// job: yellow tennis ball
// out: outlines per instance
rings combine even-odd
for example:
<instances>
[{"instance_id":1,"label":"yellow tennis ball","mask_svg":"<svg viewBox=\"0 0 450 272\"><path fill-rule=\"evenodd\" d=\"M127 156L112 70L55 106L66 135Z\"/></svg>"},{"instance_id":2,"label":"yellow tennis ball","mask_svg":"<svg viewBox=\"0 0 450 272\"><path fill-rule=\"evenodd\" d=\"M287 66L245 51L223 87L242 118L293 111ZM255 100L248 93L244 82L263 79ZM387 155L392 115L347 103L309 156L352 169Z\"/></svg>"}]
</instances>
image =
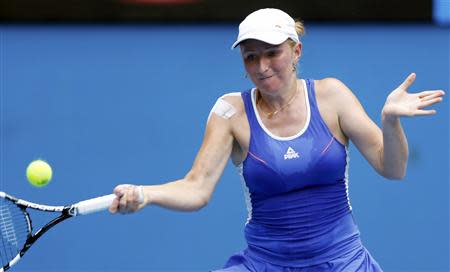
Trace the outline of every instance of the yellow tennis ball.
<instances>
[{"instance_id":1,"label":"yellow tennis ball","mask_svg":"<svg viewBox=\"0 0 450 272\"><path fill-rule=\"evenodd\" d=\"M49 164L46 162L42 160L35 160L29 164L26 171L26 175L29 182L34 186L38 187L42 187L48 184L50 181L52 177L52 170Z\"/></svg>"}]
</instances>

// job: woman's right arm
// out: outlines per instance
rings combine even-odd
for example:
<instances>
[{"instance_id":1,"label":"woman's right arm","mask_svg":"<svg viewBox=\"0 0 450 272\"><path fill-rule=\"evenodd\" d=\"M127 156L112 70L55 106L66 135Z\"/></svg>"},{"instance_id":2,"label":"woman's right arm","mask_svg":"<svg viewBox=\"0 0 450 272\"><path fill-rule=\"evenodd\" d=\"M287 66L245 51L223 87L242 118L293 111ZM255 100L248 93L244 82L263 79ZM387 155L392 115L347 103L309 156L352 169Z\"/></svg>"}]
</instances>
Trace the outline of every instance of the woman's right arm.
<instances>
[{"instance_id":1,"label":"woman's right arm","mask_svg":"<svg viewBox=\"0 0 450 272\"><path fill-rule=\"evenodd\" d=\"M191 169L184 178L174 181L159 185L152 185L142 186L144 199L140 204L139 195L139 187L134 185L120 184L113 190L117 197L113 202L109 209L111 213L127 213L134 212L148 205L157 205L166 208L182 211L196 211L207 205L217 184L231 154L234 139L230 123L233 119L225 119L220 117L212 113L207 124L206 130L202 145L198 153Z\"/></svg>"}]
</instances>

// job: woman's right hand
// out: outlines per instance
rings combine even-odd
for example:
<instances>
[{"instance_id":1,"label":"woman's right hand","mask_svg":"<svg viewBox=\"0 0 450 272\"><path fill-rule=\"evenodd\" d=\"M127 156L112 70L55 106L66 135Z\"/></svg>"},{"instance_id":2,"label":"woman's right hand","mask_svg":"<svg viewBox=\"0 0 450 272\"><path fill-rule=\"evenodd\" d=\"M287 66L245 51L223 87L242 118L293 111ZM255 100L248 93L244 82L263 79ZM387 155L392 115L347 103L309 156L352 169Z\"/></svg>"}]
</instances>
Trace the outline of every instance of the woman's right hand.
<instances>
[{"instance_id":1,"label":"woman's right hand","mask_svg":"<svg viewBox=\"0 0 450 272\"><path fill-rule=\"evenodd\" d=\"M146 200L144 192L144 187L135 185L127 184L122 184L115 187L114 192L116 197L108 210L112 213L116 213L118 212L122 214L127 214L135 212L141 209L147 205Z\"/></svg>"}]
</instances>

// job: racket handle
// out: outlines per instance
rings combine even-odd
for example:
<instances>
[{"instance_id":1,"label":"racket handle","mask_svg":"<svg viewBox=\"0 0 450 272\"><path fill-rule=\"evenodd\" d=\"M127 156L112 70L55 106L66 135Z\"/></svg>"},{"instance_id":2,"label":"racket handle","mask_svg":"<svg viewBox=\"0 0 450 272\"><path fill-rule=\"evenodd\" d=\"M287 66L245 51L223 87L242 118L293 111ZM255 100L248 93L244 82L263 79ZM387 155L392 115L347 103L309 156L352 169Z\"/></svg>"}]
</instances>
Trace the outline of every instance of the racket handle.
<instances>
[{"instance_id":1,"label":"racket handle","mask_svg":"<svg viewBox=\"0 0 450 272\"><path fill-rule=\"evenodd\" d=\"M107 195L87 200L79 202L73 206L76 208L76 214L79 215L84 215L88 214L102 211L108 209L111 204L116 197L116 195L114 194L109 194L111 195Z\"/></svg>"}]
</instances>

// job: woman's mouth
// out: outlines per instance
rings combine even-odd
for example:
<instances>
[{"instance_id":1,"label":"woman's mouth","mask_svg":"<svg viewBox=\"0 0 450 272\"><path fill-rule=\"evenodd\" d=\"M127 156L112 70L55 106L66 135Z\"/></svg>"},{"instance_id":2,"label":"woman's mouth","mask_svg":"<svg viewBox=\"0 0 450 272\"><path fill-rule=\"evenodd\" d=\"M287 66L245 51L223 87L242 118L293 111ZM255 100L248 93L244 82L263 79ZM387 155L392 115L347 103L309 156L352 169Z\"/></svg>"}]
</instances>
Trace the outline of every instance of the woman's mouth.
<instances>
[{"instance_id":1,"label":"woman's mouth","mask_svg":"<svg viewBox=\"0 0 450 272\"><path fill-rule=\"evenodd\" d=\"M265 80L270 78L274 76L272 75L268 76L260 77L257 79L261 80Z\"/></svg>"}]
</instances>

